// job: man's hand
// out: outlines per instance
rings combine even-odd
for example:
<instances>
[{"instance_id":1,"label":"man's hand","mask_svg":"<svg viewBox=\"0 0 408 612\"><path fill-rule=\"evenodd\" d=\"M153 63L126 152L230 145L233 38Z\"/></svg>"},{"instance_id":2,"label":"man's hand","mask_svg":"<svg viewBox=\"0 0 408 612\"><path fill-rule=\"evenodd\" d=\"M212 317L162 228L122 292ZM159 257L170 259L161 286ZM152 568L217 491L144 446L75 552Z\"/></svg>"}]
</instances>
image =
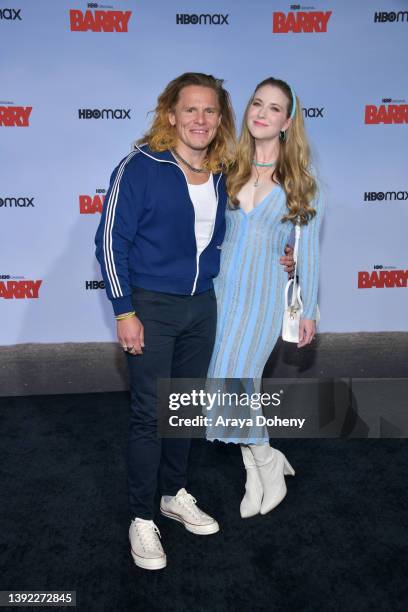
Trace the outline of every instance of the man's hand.
<instances>
[{"instance_id":1,"label":"man's hand","mask_svg":"<svg viewBox=\"0 0 408 612\"><path fill-rule=\"evenodd\" d=\"M295 268L295 264L293 256L293 251L294 253L293 247L286 245L285 250L285 255L280 257L280 263L284 266L284 270L288 273L289 277L291 277L293 273Z\"/></svg>"},{"instance_id":2,"label":"man's hand","mask_svg":"<svg viewBox=\"0 0 408 612\"><path fill-rule=\"evenodd\" d=\"M117 322L117 336L120 344L123 349L133 355L143 354L144 340L144 328L141 322L135 315Z\"/></svg>"},{"instance_id":3,"label":"man's hand","mask_svg":"<svg viewBox=\"0 0 408 612\"><path fill-rule=\"evenodd\" d=\"M299 337L300 341L297 345L298 349L309 344L314 340L316 332L316 324L315 320L307 319L301 319L299 329Z\"/></svg>"}]
</instances>

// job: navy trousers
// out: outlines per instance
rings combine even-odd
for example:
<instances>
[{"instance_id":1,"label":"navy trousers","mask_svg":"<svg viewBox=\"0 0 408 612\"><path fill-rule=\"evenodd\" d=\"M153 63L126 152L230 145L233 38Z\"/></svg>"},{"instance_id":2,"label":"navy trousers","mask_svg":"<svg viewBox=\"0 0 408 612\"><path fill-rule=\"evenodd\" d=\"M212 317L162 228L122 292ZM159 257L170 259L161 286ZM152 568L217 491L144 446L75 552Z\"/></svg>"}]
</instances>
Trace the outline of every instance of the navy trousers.
<instances>
[{"instance_id":1,"label":"navy trousers","mask_svg":"<svg viewBox=\"0 0 408 612\"><path fill-rule=\"evenodd\" d=\"M132 297L135 312L144 326L145 347L142 355L127 355L131 388L131 412L128 447L128 479L131 516L151 520L154 516L154 497L158 487L162 495L175 495L179 489L186 486L187 465L190 439L157 438L157 378L206 378L215 338L216 324L216 298L213 290L191 296L169 294L135 288Z\"/></svg>"}]
</instances>

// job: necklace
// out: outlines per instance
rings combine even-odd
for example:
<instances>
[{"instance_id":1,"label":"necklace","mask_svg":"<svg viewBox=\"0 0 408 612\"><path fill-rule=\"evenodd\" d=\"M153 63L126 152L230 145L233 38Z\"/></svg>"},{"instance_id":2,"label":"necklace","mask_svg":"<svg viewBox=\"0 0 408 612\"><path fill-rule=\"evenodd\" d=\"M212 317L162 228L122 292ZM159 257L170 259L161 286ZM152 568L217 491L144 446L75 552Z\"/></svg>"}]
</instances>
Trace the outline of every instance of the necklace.
<instances>
[{"instance_id":1,"label":"necklace","mask_svg":"<svg viewBox=\"0 0 408 612\"><path fill-rule=\"evenodd\" d=\"M252 163L252 165L260 167L271 167L275 165L276 164L276 160L270 163L262 163L258 162L255 160L253 160Z\"/></svg>"},{"instance_id":2,"label":"necklace","mask_svg":"<svg viewBox=\"0 0 408 612\"><path fill-rule=\"evenodd\" d=\"M263 182L261 181L260 180L260 174L258 169L257 166L259 166L263 168L270 168L276 164L276 160L273 162L269 164L259 164L254 160L253 159L252 163L255 169L256 175L256 179L254 183L254 187L259 187L259 185Z\"/></svg>"},{"instance_id":3,"label":"necklace","mask_svg":"<svg viewBox=\"0 0 408 612\"><path fill-rule=\"evenodd\" d=\"M196 168L194 167L185 160L175 149L171 149L171 153L180 161L186 165L192 172L199 173L207 173L208 171L207 169L203 168Z\"/></svg>"}]
</instances>

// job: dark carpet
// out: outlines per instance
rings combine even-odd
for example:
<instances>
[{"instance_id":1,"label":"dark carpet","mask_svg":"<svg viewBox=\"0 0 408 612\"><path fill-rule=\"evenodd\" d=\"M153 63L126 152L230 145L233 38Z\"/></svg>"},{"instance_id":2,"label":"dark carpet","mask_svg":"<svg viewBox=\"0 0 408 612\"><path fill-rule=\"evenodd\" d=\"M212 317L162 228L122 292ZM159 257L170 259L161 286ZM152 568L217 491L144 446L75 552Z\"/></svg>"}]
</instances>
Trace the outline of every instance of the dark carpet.
<instances>
[{"instance_id":1,"label":"dark carpet","mask_svg":"<svg viewBox=\"0 0 408 612\"><path fill-rule=\"evenodd\" d=\"M267 515L241 520L238 506L243 493L244 473L238 447L194 440L190 458L189 489L203 508L217 517L222 532L206 538L190 534L179 524L158 515L157 521L168 558L168 568L158 572L147 572L135 567L129 553L125 457L129 400L125 393L6 398L0 399L1 446L0 455L1 485L1 560L0 590L77 590L77 608L86 611L245 611L373 612L408 610L407 511L407 481L408 447L407 440L280 440L275 444L287 454L298 475L288 481L288 495L280 506Z\"/></svg>"}]
</instances>

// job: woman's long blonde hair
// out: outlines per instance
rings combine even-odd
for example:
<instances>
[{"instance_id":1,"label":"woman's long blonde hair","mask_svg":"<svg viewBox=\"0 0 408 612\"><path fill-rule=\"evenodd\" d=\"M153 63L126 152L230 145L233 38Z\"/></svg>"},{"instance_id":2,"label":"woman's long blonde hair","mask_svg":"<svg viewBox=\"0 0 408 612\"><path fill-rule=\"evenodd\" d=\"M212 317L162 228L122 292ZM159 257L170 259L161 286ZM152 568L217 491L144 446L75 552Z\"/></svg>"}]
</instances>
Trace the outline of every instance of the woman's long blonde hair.
<instances>
[{"instance_id":1,"label":"woman's long blonde hair","mask_svg":"<svg viewBox=\"0 0 408 612\"><path fill-rule=\"evenodd\" d=\"M295 222L298 217L302 225L306 224L316 213L315 209L310 205L317 193L317 184L310 170L310 148L307 140L300 103L296 96L296 112L286 132L285 140L280 142L280 148L277 162L272 174L272 179L279 183L285 191L288 211L281 220ZM259 83L250 99L245 111L238 147L237 160L227 178L227 187L232 204L239 205L237 194L243 186L250 179L255 150L254 139L247 128L247 116L249 108L258 90L265 85L278 87L288 99L287 118L291 115L293 105L292 92L288 84L282 80L271 77Z\"/></svg>"},{"instance_id":2,"label":"woman's long blonde hair","mask_svg":"<svg viewBox=\"0 0 408 612\"><path fill-rule=\"evenodd\" d=\"M213 172L226 171L232 164L236 157L236 137L234 113L228 91L223 88L223 80L214 78L213 76L201 73L184 73L169 83L159 97L150 129L142 138L138 140L138 144L145 143L154 151L162 151L176 147L177 142L177 133L175 127L169 123L169 112L173 110L178 100L180 92L186 86L194 85L211 88L217 95L221 116L221 121L214 139L210 144L203 166Z\"/></svg>"}]
</instances>

